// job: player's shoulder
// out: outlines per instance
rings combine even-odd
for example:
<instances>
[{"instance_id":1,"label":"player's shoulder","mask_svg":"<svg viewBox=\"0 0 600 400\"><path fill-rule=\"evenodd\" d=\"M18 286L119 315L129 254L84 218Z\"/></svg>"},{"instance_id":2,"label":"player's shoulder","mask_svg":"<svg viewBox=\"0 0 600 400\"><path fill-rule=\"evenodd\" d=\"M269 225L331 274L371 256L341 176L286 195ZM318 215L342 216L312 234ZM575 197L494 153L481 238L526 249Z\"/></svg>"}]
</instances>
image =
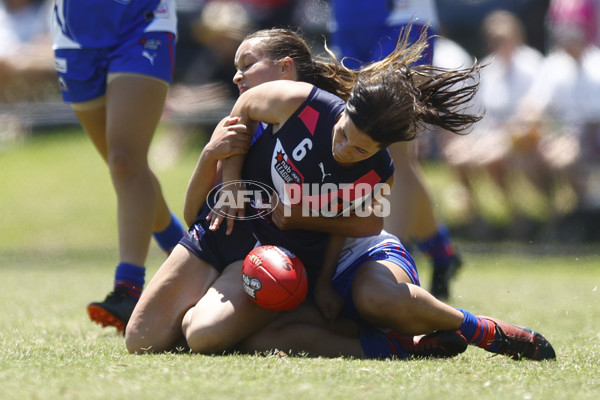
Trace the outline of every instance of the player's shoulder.
<instances>
[{"instance_id":1,"label":"player's shoulder","mask_svg":"<svg viewBox=\"0 0 600 400\"><path fill-rule=\"evenodd\" d=\"M320 88L314 87L310 94L308 98L310 102L322 105L322 107L331 109L334 114L336 112L340 113L345 106L346 102L334 94Z\"/></svg>"}]
</instances>

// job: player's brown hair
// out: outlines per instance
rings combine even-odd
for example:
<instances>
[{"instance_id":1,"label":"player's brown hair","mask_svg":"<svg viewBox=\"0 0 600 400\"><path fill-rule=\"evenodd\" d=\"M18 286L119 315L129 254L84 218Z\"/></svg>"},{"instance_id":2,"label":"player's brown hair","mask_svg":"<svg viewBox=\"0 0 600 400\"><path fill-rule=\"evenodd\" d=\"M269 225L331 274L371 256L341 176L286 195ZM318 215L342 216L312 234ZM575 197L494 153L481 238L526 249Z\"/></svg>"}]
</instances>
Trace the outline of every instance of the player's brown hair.
<instances>
[{"instance_id":1,"label":"player's brown hair","mask_svg":"<svg viewBox=\"0 0 600 400\"><path fill-rule=\"evenodd\" d=\"M413 140L424 125L434 125L455 133L464 133L474 123L481 119L483 115L468 113L468 107L476 92L479 84L478 74L480 67L477 63L466 69L448 69L427 65L416 65L428 45L427 30L423 30L419 38L414 44L410 44L408 32L413 27L409 24L399 38L396 49L383 60L365 65L357 71L346 68L326 46L330 61L314 60L309 46L299 33L286 29L266 29L251 34L245 38L262 38L261 48L272 61L289 57L294 60L299 79L332 93L347 101L346 109L355 126L384 147L395 142Z\"/></svg>"},{"instance_id":2,"label":"player's brown hair","mask_svg":"<svg viewBox=\"0 0 600 400\"><path fill-rule=\"evenodd\" d=\"M300 33L288 29L278 28L271 28L257 31L246 36L244 40L260 38L261 42L258 46L270 60L277 61L289 57L293 60L298 76L298 80L312 84L341 98L347 100L356 80L357 72L347 69L340 65L332 52L325 46L330 58L327 62L315 59L309 46Z\"/></svg>"}]
</instances>

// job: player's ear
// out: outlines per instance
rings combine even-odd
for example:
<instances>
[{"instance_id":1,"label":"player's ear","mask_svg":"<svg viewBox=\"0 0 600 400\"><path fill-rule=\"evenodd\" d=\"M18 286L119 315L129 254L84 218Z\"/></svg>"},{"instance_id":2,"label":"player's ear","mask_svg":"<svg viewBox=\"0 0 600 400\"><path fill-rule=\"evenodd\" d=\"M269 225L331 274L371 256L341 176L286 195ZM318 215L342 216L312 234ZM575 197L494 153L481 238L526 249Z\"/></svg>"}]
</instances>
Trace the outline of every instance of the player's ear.
<instances>
[{"instance_id":1,"label":"player's ear","mask_svg":"<svg viewBox=\"0 0 600 400\"><path fill-rule=\"evenodd\" d=\"M290 75L291 80L291 76L295 73L295 66L294 61L291 57L287 56L280 60L280 65L282 74L286 75Z\"/></svg>"}]
</instances>

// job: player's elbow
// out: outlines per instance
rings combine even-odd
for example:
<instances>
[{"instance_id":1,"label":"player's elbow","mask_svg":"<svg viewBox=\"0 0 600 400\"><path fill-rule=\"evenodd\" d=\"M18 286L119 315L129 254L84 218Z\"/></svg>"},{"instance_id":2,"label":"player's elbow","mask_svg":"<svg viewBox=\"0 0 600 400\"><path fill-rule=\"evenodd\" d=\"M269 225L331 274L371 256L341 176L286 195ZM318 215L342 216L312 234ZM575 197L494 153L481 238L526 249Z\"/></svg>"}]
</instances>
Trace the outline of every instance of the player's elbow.
<instances>
[{"instance_id":1,"label":"player's elbow","mask_svg":"<svg viewBox=\"0 0 600 400\"><path fill-rule=\"evenodd\" d=\"M371 219L371 221L367 224L365 224L365 230L366 236L372 236L379 235L383 229L384 225L384 220L382 217L378 217L374 215Z\"/></svg>"}]
</instances>

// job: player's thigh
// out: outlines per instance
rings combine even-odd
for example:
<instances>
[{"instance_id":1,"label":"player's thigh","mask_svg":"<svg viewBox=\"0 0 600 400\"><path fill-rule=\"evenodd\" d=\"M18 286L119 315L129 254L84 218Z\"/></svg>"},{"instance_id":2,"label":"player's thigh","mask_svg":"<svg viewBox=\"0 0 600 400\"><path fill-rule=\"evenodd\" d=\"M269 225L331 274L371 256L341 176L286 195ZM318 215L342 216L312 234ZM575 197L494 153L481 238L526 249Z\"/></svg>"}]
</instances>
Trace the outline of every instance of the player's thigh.
<instances>
[{"instance_id":1,"label":"player's thigh","mask_svg":"<svg viewBox=\"0 0 600 400\"><path fill-rule=\"evenodd\" d=\"M222 273L196 305L186 315L183 322L183 330L189 346L194 351L203 353L223 351L229 349L276 318L278 313L261 308L253 302L243 289L241 278L242 261L237 261L226 267Z\"/></svg>"},{"instance_id":2,"label":"player's thigh","mask_svg":"<svg viewBox=\"0 0 600 400\"><path fill-rule=\"evenodd\" d=\"M183 317L188 310L196 304L218 277L219 273L206 262L198 258L182 246L178 245L152 278L147 287L143 292L127 326L126 333L128 348L144 346L166 347L183 336L181 329L181 324Z\"/></svg>"},{"instance_id":3,"label":"player's thigh","mask_svg":"<svg viewBox=\"0 0 600 400\"><path fill-rule=\"evenodd\" d=\"M375 261L368 261L359 268L352 282L352 298L355 306L359 314L364 318L368 320L383 313L384 314L389 310L394 309L403 298L410 295L409 290L406 284L413 284L414 280L407 271L397 263L385 260L379 260Z\"/></svg>"},{"instance_id":4,"label":"player's thigh","mask_svg":"<svg viewBox=\"0 0 600 400\"><path fill-rule=\"evenodd\" d=\"M100 154L105 160L107 155L106 142L106 111L105 107L106 77L106 49L56 49L55 55L57 74L63 100L71 105L83 128L89 136Z\"/></svg>"},{"instance_id":5,"label":"player's thigh","mask_svg":"<svg viewBox=\"0 0 600 400\"><path fill-rule=\"evenodd\" d=\"M107 150L106 129L106 118L105 97L103 96L93 100L80 103L72 103L72 107L82 127L89 137L100 155L106 162L108 149Z\"/></svg>"},{"instance_id":6,"label":"player's thigh","mask_svg":"<svg viewBox=\"0 0 600 400\"><path fill-rule=\"evenodd\" d=\"M166 82L150 77L136 74L124 73L119 73L109 82L106 97L106 134L109 151L123 151L136 162L145 160L152 138L160 120L168 89Z\"/></svg>"},{"instance_id":7,"label":"player's thigh","mask_svg":"<svg viewBox=\"0 0 600 400\"><path fill-rule=\"evenodd\" d=\"M107 130L109 149L130 145L131 157L145 157L153 135L161 116L170 83L172 79L174 58L174 36L166 32L148 32L132 36L110 50L108 54L106 99L107 103Z\"/></svg>"}]
</instances>

